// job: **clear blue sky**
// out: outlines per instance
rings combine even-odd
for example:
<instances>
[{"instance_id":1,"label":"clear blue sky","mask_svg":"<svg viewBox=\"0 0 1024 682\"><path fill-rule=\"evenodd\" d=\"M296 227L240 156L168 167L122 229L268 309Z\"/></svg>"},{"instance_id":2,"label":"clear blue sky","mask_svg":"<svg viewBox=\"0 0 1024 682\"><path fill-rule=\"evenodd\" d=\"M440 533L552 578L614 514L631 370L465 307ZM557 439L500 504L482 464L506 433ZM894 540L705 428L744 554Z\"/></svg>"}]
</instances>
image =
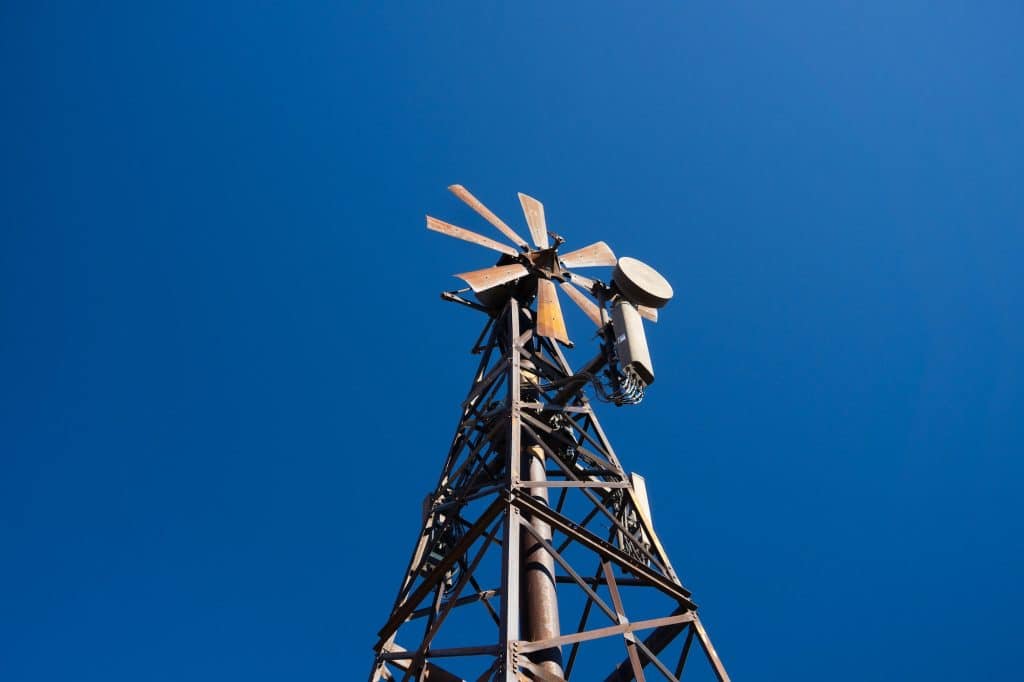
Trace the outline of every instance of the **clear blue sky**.
<instances>
[{"instance_id":1,"label":"clear blue sky","mask_svg":"<svg viewBox=\"0 0 1024 682\"><path fill-rule=\"evenodd\" d=\"M1017 631L1024 606L1024 368L1024 71L1024 10L1018 2L886 2L557 4L197 3L5 3L0 12L0 567L0 677L7 682L46 680L362 680L416 533L421 498L435 480L470 376L479 315L437 300L456 272L490 264L492 253L425 231L424 212L485 231L486 225L444 190L460 181L519 228L517 190L544 200L552 226L577 246L599 238L660 268L678 294L649 333L659 377L643 407L599 413L626 467L647 475L657 528L735 680L977 680L1013 677L1024 661ZM586 321L575 314L569 331L585 342Z\"/></svg>"}]
</instances>

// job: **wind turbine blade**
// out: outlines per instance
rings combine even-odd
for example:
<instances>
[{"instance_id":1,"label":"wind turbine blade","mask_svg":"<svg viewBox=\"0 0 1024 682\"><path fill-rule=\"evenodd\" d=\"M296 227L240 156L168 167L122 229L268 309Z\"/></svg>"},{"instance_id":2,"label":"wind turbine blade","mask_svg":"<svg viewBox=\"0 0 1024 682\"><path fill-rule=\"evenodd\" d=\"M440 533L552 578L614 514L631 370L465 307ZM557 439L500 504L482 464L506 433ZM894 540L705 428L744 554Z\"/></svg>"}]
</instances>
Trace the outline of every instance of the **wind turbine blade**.
<instances>
[{"instance_id":1,"label":"wind turbine blade","mask_svg":"<svg viewBox=\"0 0 1024 682\"><path fill-rule=\"evenodd\" d=\"M560 259L565 266L570 268L577 267L612 266L616 265L616 258L610 247L603 240L574 251L562 255Z\"/></svg>"},{"instance_id":2,"label":"wind turbine blade","mask_svg":"<svg viewBox=\"0 0 1024 682\"><path fill-rule=\"evenodd\" d=\"M517 256L518 252L514 248L460 227L455 226L440 220L427 216L426 219L426 225L428 229L460 239L512 256Z\"/></svg>"},{"instance_id":3,"label":"wind turbine blade","mask_svg":"<svg viewBox=\"0 0 1024 682\"><path fill-rule=\"evenodd\" d=\"M570 282L563 282L560 286L570 298L587 316L598 328L603 326L601 310L596 304L586 297L584 293Z\"/></svg>"},{"instance_id":4,"label":"wind turbine blade","mask_svg":"<svg viewBox=\"0 0 1024 682\"><path fill-rule=\"evenodd\" d=\"M543 205L535 199L522 193L518 193L519 198L535 245L540 248L545 249L549 247L549 243Z\"/></svg>"},{"instance_id":5,"label":"wind turbine blade","mask_svg":"<svg viewBox=\"0 0 1024 682\"><path fill-rule=\"evenodd\" d=\"M639 313L642 317L652 322L658 322L658 313L657 309L645 306L636 306Z\"/></svg>"},{"instance_id":6,"label":"wind turbine blade","mask_svg":"<svg viewBox=\"0 0 1024 682\"><path fill-rule=\"evenodd\" d=\"M470 207L494 226L513 242L522 247L529 248L529 244L512 229L492 212L465 188L461 184L450 185L448 189Z\"/></svg>"},{"instance_id":7,"label":"wind turbine blade","mask_svg":"<svg viewBox=\"0 0 1024 682\"><path fill-rule=\"evenodd\" d=\"M564 320L557 296L557 290L554 283L547 279L538 279L536 334L556 339L566 344L570 343L568 338Z\"/></svg>"},{"instance_id":8,"label":"wind turbine blade","mask_svg":"<svg viewBox=\"0 0 1024 682\"><path fill-rule=\"evenodd\" d=\"M520 264L509 264L511 265L495 266L474 271L456 274L455 277L462 279L471 287L474 292L480 292L517 279L528 274L527 268Z\"/></svg>"}]
</instances>

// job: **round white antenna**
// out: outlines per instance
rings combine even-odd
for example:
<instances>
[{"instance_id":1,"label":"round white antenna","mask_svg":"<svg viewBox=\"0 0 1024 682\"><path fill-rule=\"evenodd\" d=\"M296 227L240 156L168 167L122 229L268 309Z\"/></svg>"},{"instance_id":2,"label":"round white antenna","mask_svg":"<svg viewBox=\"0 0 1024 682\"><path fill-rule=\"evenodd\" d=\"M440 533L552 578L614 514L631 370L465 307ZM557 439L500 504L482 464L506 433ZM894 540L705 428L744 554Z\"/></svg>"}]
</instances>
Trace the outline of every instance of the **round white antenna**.
<instances>
[{"instance_id":1,"label":"round white antenna","mask_svg":"<svg viewBox=\"0 0 1024 682\"><path fill-rule=\"evenodd\" d=\"M667 304L673 295L673 289L667 280L659 273L648 265L637 259L629 257L623 257L618 260L612 276L613 280L624 297L636 305L660 308Z\"/></svg>"}]
</instances>

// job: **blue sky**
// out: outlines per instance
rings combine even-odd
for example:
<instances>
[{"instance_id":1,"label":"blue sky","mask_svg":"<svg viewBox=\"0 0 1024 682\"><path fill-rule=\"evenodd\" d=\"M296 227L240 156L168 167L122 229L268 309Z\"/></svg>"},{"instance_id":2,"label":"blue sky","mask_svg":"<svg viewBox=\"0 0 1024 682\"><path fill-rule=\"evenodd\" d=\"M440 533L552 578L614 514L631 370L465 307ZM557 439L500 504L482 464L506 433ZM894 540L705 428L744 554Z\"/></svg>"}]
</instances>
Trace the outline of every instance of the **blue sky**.
<instances>
[{"instance_id":1,"label":"blue sky","mask_svg":"<svg viewBox=\"0 0 1024 682\"><path fill-rule=\"evenodd\" d=\"M363 679L417 530L420 499L434 483L474 365L469 349L482 319L436 298L458 272L491 264L491 253L424 230L424 212L485 232L485 225L444 190L459 181L520 230L517 190L542 199L551 225L577 247L598 239L657 266L678 293L649 335L659 378L642 407L599 412L624 466L646 475L658 530L734 679L949 680L1002 678L1024 663L1015 630L1024 605L1021 485L1024 472L1024 274L1024 9L1012 2L498 4L180 3L7 3L0 11L0 180L0 675L4 680ZM586 320L575 315L569 333L585 338Z\"/></svg>"}]
</instances>

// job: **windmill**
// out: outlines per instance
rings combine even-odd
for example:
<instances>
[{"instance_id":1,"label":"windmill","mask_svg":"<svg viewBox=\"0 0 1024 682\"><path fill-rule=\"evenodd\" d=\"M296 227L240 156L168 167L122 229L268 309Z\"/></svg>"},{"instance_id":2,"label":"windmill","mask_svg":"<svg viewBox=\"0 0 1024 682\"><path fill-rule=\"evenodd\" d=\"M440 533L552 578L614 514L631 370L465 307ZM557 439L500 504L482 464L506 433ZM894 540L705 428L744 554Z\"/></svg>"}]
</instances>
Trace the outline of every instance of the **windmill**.
<instances>
[{"instance_id":1,"label":"windmill","mask_svg":"<svg viewBox=\"0 0 1024 682\"><path fill-rule=\"evenodd\" d=\"M585 388L593 386L596 398L619 406L639 403L655 378L642 320L654 321L673 295L672 287L657 271L635 258L618 258L603 240L560 254L564 238L548 230L543 204L528 195L519 194L532 245L459 184L448 189L509 239L512 245L428 216L427 228L499 252L496 264L457 274L469 287L442 293L442 298L485 313L484 327L471 352L480 356L439 480L423 501L420 532L388 619L378 633L370 680L490 681L643 680L693 678L690 652L695 641L707 662L705 670L721 682L729 679L697 613L697 606L675 572L653 526L644 478L622 467L593 410ZM597 328L598 354L573 372L561 348L572 348L557 290L561 289ZM612 267L608 281L578 275L576 269Z\"/></svg>"}]
</instances>

